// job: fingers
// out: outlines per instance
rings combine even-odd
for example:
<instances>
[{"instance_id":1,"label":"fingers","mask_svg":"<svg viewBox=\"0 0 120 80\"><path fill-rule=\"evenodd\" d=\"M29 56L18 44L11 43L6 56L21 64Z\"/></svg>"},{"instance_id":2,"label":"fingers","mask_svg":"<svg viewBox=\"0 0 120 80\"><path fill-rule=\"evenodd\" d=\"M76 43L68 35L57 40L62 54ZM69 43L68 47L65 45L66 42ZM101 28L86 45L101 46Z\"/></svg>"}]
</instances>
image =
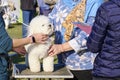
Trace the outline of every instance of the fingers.
<instances>
[{"instance_id":1,"label":"fingers","mask_svg":"<svg viewBox=\"0 0 120 80\"><path fill-rule=\"evenodd\" d=\"M51 56L53 55L53 50L52 45L48 51L50 57Z\"/></svg>"},{"instance_id":2,"label":"fingers","mask_svg":"<svg viewBox=\"0 0 120 80\"><path fill-rule=\"evenodd\" d=\"M55 56L56 55L55 52L56 52L54 46L52 45L49 50L49 52L48 50L49 56Z\"/></svg>"},{"instance_id":3,"label":"fingers","mask_svg":"<svg viewBox=\"0 0 120 80\"><path fill-rule=\"evenodd\" d=\"M24 49L20 51L19 54L25 55L27 53L25 49Z\"/></svg>"},{"instance_id":4,"label":"fingers","mask_svg":"<svg viewBox=\"0 0 120 80\"><path fill-rule=\"evenodd\" d=\"M61 46L59 45L52 45L49 50L49 52L48 50L49 56L54 56L60 53L61 53Z\"/></svg>"},{"instance_id":5,"label":"fingers","mask_svg":"<svg viewBox=\"0 0 120 80\"><path fill-rule=\"evenodd\" d=\"M45 35L41 37L42 42L43 41L46 41L48 38L49 37Z\"/></svg>"},{"instance_id":6,"label":"fingers","mask_svg":"<svg viewBox=\"0 0 120 80\"><path fill-rule=\"evenodd\" d=\"M26 53L26 51L19 51L21 52L16 52L21 55L25 55Z\"/></svg>"},{"instance_id":7,"label":"fingers","mask_svg":"<svg viewBox=\"0 0 120 80\"><path fill-rule=\"evenodd\" d=\"M51 46L48 51L48 53L51 53L53 50L52 46Z\"/></svg>"},{"instance_id":8,"label":"fingers","mask_svg":"<svg viewBox=\"0 0 120 80\"><path fill-rule=\"evenodd\" d=\"M25 55L27 53L24 47L16 47L18 48L13 48L13 51L17 52L18 54Z\"/></svg>"},{"instance_id":9,"label":"fingers","mask_svg":"<svg viewBox=\"0 0 120 80\"><path fill-rule=\"evenodd\" d=\"M38 43L46 43L44 42L48 39L48 35L40 33L35 34L31 35L35 37L35 42Z\"/></svg>"},{"instance_id":10,"label":"fingers","mask_svg":"<svg viewBox=\"0 0 120 80\"><path fill-rule=\"evenodd\" d=\"M54 52L50 52L49 55L50 56L55 56Z\"/></svg>"}]
</instances>

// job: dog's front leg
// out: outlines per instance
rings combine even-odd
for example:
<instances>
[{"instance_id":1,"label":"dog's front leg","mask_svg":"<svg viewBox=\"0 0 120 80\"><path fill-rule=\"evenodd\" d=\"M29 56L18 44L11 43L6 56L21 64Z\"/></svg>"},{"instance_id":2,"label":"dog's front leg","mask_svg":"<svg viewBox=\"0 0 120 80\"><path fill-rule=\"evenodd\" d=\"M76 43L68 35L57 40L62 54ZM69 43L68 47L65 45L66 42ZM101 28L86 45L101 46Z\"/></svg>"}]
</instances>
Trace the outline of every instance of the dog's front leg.
<instances>
[{"instance_id":1,"label":"dog's front leg","mask_svg":"<svg viewBox=\"0 0 120 80\"><path fill-rule=\"evenodd\" d=\"M49 56L43 59L43 70L46 72L53 72L54 68L54 57Z\"/></svg>"}]
</instances>

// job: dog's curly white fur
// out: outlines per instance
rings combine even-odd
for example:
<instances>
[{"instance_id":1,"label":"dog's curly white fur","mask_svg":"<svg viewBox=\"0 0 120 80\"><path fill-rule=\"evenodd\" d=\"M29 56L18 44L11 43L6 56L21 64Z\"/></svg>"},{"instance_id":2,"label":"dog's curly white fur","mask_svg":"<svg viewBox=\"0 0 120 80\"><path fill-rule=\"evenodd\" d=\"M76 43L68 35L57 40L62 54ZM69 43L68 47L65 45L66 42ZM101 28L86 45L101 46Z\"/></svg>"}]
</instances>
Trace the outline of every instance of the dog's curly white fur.
<instances>
[{"instance_id":1,"label":"dog's curly white fur","mask_svg":"<svg viewBox=\"0 0 120 80\"><path fill-rule=\"evenodd\" d=\"M28 53L28 58L30 70L33 72L37 72L41 71L41 66L40 62L42 61L39 61L43 59L43 70L46 72L52 72L54 69L54 57L52 57L48 56L48 50L53 42L53 39L52 41L50 37L46 42L45 44L39 44L35 43L29 44L25 46L26 50ZM41 15L39 16L38 16L32 19L32 22L31 20L30 25L28 29L28 36L29 36L35 33L43 33L49 35L53 34L53 26L50 22L49 18L45 16Z\"/></svg>"}]
</instances>

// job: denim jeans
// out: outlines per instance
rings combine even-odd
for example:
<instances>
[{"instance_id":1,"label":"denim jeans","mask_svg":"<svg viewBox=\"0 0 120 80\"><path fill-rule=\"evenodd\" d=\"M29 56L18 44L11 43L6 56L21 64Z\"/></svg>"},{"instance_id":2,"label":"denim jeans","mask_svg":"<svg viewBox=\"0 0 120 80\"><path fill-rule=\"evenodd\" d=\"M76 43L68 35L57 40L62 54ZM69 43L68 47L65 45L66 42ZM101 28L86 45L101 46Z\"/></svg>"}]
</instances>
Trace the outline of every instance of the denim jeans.
<instances>
[{"instance_id":1,"label":"denim jeans","mask_svg":"<svg viewBox=\"0 0 120 80\"><path fill-rule=\"evenodd\" d=\"M28 28L27 30L28 26L26 25L29 25L30 21L34 18L35 14L35 10L23 10L22 12L23 16L23 20L22 29L22 36L23 38L27 36L27 32Z\"/></svg>"},{"instance_id":2,"label":"denim jeans","mask_svg":"<svg viewBox=\"0 0 120 80\"><path fill-rule=\"evenodd\" d=\"M7 69L8 65L8 64L7 60L3 57L0 57L0 80L9 80L9 77Z\"/></svg>"}]
</instances>

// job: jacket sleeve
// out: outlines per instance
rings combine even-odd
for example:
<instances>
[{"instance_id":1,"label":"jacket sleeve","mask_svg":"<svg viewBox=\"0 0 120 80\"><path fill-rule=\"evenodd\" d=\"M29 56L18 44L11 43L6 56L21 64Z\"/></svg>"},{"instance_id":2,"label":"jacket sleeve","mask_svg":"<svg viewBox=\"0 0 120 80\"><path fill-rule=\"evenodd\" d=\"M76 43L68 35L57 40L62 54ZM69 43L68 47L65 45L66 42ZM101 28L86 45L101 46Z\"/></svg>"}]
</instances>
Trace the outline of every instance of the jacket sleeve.
<instances>
[{"instance_id":1,"label":"jacket sleeve","mask_svg":"<svg viewBox=\"0 0 120 80\"><path fill-rule=\"evenodd\" d=\"M87 33L86 33L78 28L74 28L74 30L72 34L71 39L72 40L68 41L69 45L73 48L76 53L80 53L78 52L85 49L87 49L86 44L88 35L87 37Z\"/></svg>"},{"instance_id":2,"label":"jacket sleeve","mask_svg":"<svg viewBox=\"0 0 120 80\"><path fill-rule=\"evenodd\" d=\"M92 28L92 31L89 36L87 42L87 46L90 51L95 53L100 51L102 49L102 45L103 45L107 30L108 22L107 18L108 20L108 14L106 9L102 6L98 9L94 24Z\"/></svg>"},{"instance_id":3,"label":"jacket sleeve","mask_svg":"<svg viewBox=\"0 0 120 80\"><path fill-rule=\"evenodd\" d=\"M12 48L12 40L7 33L4 27L5 27L4 21L0 12L0 54L8 53Z\"/></svg>"}]
</instances>

